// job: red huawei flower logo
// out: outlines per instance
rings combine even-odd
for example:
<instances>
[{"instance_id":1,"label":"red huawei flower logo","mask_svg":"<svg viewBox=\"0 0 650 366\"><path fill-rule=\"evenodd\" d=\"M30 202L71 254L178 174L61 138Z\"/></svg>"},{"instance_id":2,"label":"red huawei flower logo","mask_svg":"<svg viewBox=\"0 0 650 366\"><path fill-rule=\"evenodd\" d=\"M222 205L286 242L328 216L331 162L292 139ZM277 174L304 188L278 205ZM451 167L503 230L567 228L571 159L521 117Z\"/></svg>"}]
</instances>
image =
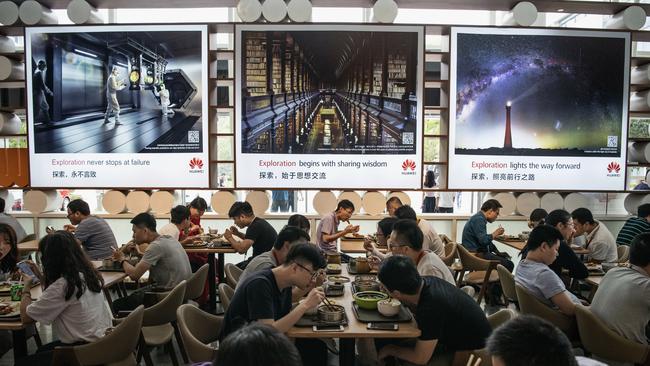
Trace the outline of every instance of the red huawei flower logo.
<instances>
[{"instance_id":1,"label":"red huawei flower logo","mask_svg":"<svg viewBox=\"0 0 650 366\"><path fill-rule=\"evenodd\" d=\"M402 169L405 171L409 170L414 171L416 167L416 165L415 161L407 159L402 164Z\"/></svg>"},{"instance_id":2,"label":"red huawei flower logo","mask_svg":"<svg viewBox=\"0 0 650 366\"><path fill-rule=\"evenodd\" d=\"M201 159L194 157L196 158L191 159L189 163L190 169L202 169L203 165L203 161Z\"/></svg>"},{"instance_id":3,"label":"red huawei flower logo","mask_svg":"<svg viewBox=\"0 0 650 366\"><path fill-rule=\"evenodd\" d=\"M607 170L609 173L616 172L614 173L619 173L620 171L620 164L619 164L615 162L610 162L611 163L607 166Z\"/></svg>"}]
</instances>

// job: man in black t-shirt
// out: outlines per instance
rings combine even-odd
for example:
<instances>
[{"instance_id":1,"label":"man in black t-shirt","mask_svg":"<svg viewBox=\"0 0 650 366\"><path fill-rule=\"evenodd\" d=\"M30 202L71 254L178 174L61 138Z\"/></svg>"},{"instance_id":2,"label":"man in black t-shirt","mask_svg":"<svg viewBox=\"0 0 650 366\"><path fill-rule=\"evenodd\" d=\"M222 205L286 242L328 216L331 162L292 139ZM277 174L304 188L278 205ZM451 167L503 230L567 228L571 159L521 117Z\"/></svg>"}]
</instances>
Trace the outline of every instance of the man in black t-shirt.
<instances>
[{"instance_id":1,"label":"man in black t-shirt","mask_svg":"<svg viewBox=\"0 0 650 366\"><path fill-rule=\"evenodd\" d=\"M384 262L378 274L379 280L388 291L389 295L399 300L412 310L421 333L414 347L408 347L390 344L378 349L379 360L389 357L393 357L416 364L427 364L432 356L452 361L455 351L467 351L484 348L486 339L490 334L491 328L484 313L472 298L454 286L441 279L434 277L420 277L414 263L410 258L400 255L391 257Z\"/></svg>"},{"instance_id":2,"label":"man in black t-shirt","mask_svg":"<svg viewBox=\"0 0 650 366\"><path fill-rule=\"evenodd\" d=\"M251 246L253 249L253 255L245 261L236 265L244 270L250 260L258 255L271 250L277 238L277 231L265 220L255 216L251 206L248 202L235 202L231 207L228 214L233 220L236 226L232 226L224 231L224 236L238 253L245 254ZM247 229L245 234L240 232L237 227ZM235 240L235 236L239 238Z\"/></svg>"},{"instance_id":3,"label":"man in black t-shirt","mask_svg":"<svg viewBox=\"0 0 650 366\"><path fill-rule=\"evenodd\" d=\"M256 321L272 326L281 332L286 333L304 315L305 311L318 306L325 296L321 289L315 288L311 290L304 301L291 310L291 290L293 285L303 290L313 286L325 266L325 262L314 244L302 243L292 246L284 263L280 266L254 273L238 285L237 289L225 314L220 339L223 339L235 330L249 322ZM317 340L296 340L296 345L300 352L305 365L320 365L327 360L325 344Z\"/></svg>"}]
</instances>

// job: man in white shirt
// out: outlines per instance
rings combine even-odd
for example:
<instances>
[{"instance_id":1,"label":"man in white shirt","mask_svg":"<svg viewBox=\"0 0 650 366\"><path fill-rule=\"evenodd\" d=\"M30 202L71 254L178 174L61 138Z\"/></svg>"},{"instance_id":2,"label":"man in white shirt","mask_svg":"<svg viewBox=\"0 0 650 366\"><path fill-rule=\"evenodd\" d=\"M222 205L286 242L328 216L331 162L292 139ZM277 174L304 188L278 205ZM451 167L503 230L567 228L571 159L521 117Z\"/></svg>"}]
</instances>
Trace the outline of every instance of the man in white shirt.
<instances>
[{"instance_id":1,"label":"man in white shirt","mask_svg":"<svg viewBox=\"0 0 650 366\"><path fill-rule=\"evenodd\" d=\"M187 207L182 205L178 205L171 210L171 222L167 224L162 227L158 231L160 235L167 235L173 238L178 241L180 236L180 233L184 231L189 228L191 224L190 219L190 211Z\"/></svg>"},{"instance_id":2,"label":"man in white shirt","mask_svg":"<svg viewBox=\"0 0 650 366\"><path fill-rule=\"evenodd\" d=\"M453 213L455 193L446 191L435 192L437 197L436 204L436 211L434 212L441 213Z\"/></svg>"},{"instance_id":3,"label":"man in white shirt","mask_svg":"<svg viewBox=\"0 0 650 366\"><path fill-rule=\"evenodd\" d=\"M617 262L618 258L617 249L617 245L614 237L604 224L595 220L591 212L585 208L578 208L571 213L576 231L575 236L585 235L586 239L586 243L585 248L590 251L588 257L590 261L598 263L606 262L610 263Z\"/></svg>"},{"instance_id":4,"label":"man in white shirt","mask_svg":"<svg viewBox=\"0 0 650 366\"><path fill-rule=\"evenodd\" d=\"M395 210L395 216L399 219L410 219L416 222L417 225L423 233L423 242L422 246L424 250L428 250L434 253L440 257L444 257L445 253L444 245L438 234L430 223L422 218L418 219L414 210L408 205L404 205Z\"/></svg>"}]
</instances>

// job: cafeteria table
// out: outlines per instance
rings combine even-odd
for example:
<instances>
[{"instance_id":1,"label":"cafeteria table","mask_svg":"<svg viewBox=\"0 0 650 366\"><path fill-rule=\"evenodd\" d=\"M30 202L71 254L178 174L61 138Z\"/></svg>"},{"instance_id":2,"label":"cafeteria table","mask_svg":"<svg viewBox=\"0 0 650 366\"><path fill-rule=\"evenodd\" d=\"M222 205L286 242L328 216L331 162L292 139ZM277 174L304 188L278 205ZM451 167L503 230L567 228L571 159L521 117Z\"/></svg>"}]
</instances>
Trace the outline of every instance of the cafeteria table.
<instances>
[{"instance_id":1,"label":"cafeteria table","mask_svg":"<svg viewBox=\"0 0 650 366\"><path fill-rule=\"evenodd\" d=\"M230 246L218 247L217 248L199 247L184 246L184 250L188 253L204 253L208 254L208 260L209 268L208 272L209 296L208 310L213 314L216 310L216 285L214 279L216 275L216 271L218 270L219 279L220 283L224 281L225 254L232 254L238 252ZM218 263L215 263L215 255L217 253ZM217 268L215 270L215 264Z\"/></svg>"},{"instance_id":2,"label":"cafeteria table","mask_svg":"<svg viewBox=\"0 0 650 366\"><path fill-rule=\"evenodd\" d=\"M421 333L414 319L408 322L403 322L399 323L399 330L395 331L387 330L367 330L367 323L359 321L355 316L353 308L353 298L351 290L351 281L344 284L345 288L343 296L330 298L336 302L336 304L344 306L348 321L348 325L344 327L344 331L326 332L314 332L311 327L301 327L293 326L287 333L287 337L298 338L339 338L339 363L343 366L351 366L355 364L355 339L360 338L415 338L419 337ZM350 276L347 271L346 266L343 266L341 276L349 276L352 281L354 276Z\"/></svg>"}]
</instances>

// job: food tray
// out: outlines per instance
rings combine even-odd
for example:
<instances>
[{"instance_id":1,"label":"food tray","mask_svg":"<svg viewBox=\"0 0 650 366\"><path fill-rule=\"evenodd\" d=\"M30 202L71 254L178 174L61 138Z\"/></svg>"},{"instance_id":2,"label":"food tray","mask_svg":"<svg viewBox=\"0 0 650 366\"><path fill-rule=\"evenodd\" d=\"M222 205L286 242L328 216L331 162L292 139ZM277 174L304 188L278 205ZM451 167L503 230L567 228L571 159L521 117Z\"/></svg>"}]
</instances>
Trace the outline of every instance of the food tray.
<instances>
[{"instance_id":1,"label":"food tray","mask_svg":"<svg viewBox=\"0 0 650 366\"><path fill-rule=\"evenodd\" d=\"M346 283L350 282L350 278L346 276L335 275L331 275L326 277L329 282L340 283Z\"/></svg>"},{"instance_id":2,"label":"food tray","mask_svg":"<svg viewBox=\"0 0 650 366\"><path fill-rule=\"evenodd\" d=\"M360 291L357 286L356 282L353 282L351 286L352 293L354 294ZM366 291L374 291L383 292L379 290L381 289L381 287L380 285L379 288L376 290L363 290Z\"/></svg>"},{"instance_id":3,"label":"food tray","mask_svg":"<svg viewBox=\"0 0 650 366\"><path fill-rule=\"evenodd\" d=\"M339 289L333 289L329 287L326 287L325 291L325 296L330 297L339 297L344 295L344 287Z\"/></svg>"},{"instance_id":4,"label":"food tray","mask_svg":"<svg viewBox=\"0 0 650 366\"><path fill-rule=\"evenodd\" d=\"M358 240L362 241L366 238L362 235L360 236L346 235L342 238L345 240Z\"/></svg>"},{"instance_id":5,"label":"food tray","mask_svg":"<svg viewBox=\"0 0 650 366\"><path fill-rule=\"evenodd\" d=\"M6 294L6 295L10 294L10 291L12 283L6 282L2 282L4 283L0 283L0 294Z\"/></svg>"},{"instance_id":6,"label":"food tray","mask_svg":"<svg viewBox=\"0 0 650 366\"><path fill-rule=\"evenodd\" d=\"M343 320L338 322L326 322L318 320L318 315L306 315L300 318L300 320L294 326L301 327L311 327L315 325L338 325L347 326L348 324L347 314L344 313Z\"/></svg>"},{"instance_id":7,"label":"food tray","mask_svg":"<svg viewBox=\"0 0 650 366\"><path fill-rule=\"evenodd\" d=\"M376 310L368 310L359 308L355 301L353 303L353 312L356 318L360 321L366 323L372 322L375 323L384 323L403 322L407 322L411 320L412 316L409 310L403 305L400 306L400 312L395 316L391 317L387 317L382 315Z\"/></svg>"},{"instance_id":8,"label":"food tray","mask_svg":"<svg viewBox=\"0 0 650 366\"><path fill-rule=\"evenodd\" d=\"M375 270L371 270L370 272L364 273L360 273L356 271L356 268L353 270L349 264L348 262L347 266L348 270L348 273L352 275L363 274L377 274L377 271Z\"/></svg>"}]
</instances>

